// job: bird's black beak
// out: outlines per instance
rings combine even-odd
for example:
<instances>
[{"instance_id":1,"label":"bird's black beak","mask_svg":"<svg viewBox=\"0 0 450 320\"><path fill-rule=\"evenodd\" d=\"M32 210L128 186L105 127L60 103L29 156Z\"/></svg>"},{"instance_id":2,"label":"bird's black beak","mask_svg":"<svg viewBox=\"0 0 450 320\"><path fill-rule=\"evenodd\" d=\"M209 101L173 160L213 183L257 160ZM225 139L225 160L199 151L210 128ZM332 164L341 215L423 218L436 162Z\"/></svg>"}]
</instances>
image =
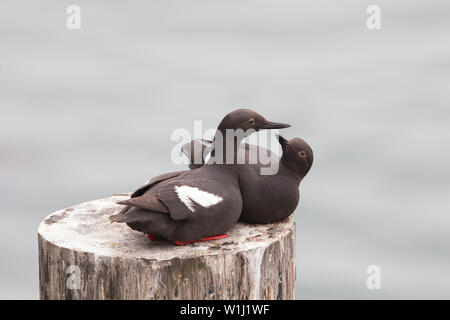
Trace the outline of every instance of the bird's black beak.
<instances>
[{"instance_id":1,"label":"bird's black beak","mask_svg":"<svg viewBox=\"0 0 450 320\"><path fill-rule=\"evenodd\" d=\"M287 147L288 143L288 140L287 140L283 137L282 136L277 134L278 135L276 135L283 150Z\"/></svg>"},{"instance_id":2,"label":"bird's black beak","mask_svg":"<svg viewBox=\"0 0 450 320\"><path fill-rule=\"evenodd\" d=\"M287 128L291 126L288 124L283 123L279 123L268 121L265 122L263 130L264 129L278 129Z\"/></svg>"}]
</instances>

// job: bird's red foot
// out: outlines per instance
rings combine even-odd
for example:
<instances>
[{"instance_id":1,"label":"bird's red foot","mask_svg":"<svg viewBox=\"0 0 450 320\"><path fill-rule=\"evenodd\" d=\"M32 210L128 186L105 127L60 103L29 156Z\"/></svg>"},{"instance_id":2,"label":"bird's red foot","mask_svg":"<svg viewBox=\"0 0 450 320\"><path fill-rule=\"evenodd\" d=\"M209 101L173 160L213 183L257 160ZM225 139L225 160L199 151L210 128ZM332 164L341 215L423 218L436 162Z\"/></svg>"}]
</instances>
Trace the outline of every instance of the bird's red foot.
<instances>
[{"instance_id":1,"label":"bird's red foot","mask_svg":"<svg viewBox=\"0 0 450 320\"><path fill-rule=\"evenodd\" d=\"M222 235L218 235L209 237L202 238L198 240L184 241L175 241L175 244L179 246L183 246L190 243L208 241L215 240L224 238L228 236L229 235L223 234Z\"/></svg>"},{"instance_id":2,"label":"bird's red foot","mask_svg":"<svg viewBox=\"0 0 450 320\"><path fill-rule=\"evenodd\" d=\"M151 235L152 234L146 234L147 238L153 241L156 240L158 239L156 237Z\"/></svg>"}]
</instances>

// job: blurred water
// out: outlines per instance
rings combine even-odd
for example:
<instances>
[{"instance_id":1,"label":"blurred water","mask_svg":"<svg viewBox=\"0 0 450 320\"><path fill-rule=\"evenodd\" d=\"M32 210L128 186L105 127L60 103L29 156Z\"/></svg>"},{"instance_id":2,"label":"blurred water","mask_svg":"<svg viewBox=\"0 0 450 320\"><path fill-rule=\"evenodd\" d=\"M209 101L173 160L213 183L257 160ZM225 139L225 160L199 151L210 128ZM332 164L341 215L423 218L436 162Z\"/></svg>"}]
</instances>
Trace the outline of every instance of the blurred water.
<instances>
[{"instance_id":1,"label":"blurred water","mask_svg":"<svg viewBox=\"0 0 450 320\"><path fill-rule=\"evenodd\" d=\"M176 128L192 128L194 120L203 120L206 127L215 127L223 115L237 107L251 107L272 120L290 122L293 126L283 132L286 137L300 136L309 142L315 151L315 164L301 187L301 203L295 214L297 225L297 298L450 298L450 169L450 89L449 1L376 1L382 11L382 30L369 32L365 24L368 1L210 1L131 1L112 4L107 1L53 1L4 1L0 2L0 227L0 298L38 298L37 225L50 212L80 202L130 190L153 175L180 168L170 163L171 133ZM77 3L82 9L82 28L78 31L66 30L66 7ZM366 267L373 264L380 265L382 272L382 289L371 291L366 288Z\"/></svg>"}]
</instances>

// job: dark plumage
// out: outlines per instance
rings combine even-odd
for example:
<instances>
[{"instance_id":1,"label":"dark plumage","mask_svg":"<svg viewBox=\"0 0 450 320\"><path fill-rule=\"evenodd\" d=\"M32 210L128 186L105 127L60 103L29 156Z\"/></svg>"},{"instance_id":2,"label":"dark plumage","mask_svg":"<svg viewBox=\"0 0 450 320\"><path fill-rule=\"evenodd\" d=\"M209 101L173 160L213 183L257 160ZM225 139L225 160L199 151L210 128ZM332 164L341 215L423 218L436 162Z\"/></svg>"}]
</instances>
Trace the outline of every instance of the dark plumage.
<instances>
[{"instance_id":1,"label":"dark plumage","mask_svg":"<svg viewBox=\"0 0 450 320\"><path fill-rule=\"evenodd\" d=\"M169 173L154 178L134 192L130 199L118 203L127 206L118 214L110 217L112 222L127 223L132 229L146 233L158 238L170 240L189 241L220 234L226 232L237 222L242 210L242 198L239 186L236 158L238 153L234 151L234 158L231 164L225 164L211 163L194 170ZM216 160L221 160L225 163L225 152L230 145L236 151L243 137L224 138L221 151L216 142L220 135L226 137L225 131L229 129L256 130L286 127L290 125L270 122L252 110L244 109L239 109L228 114L219 124L213 145L217 147L212 153Z\"/></svg>"},{"instance_id":2,"label":"dark plumage","mask_svg":"<svg viewBox=\"0 0 450 320\"><path fill-rule=\"evenodd\" d=\"M295 138L289 141L280 136L277 136L282 147L283 153L281 160L269 150L261 147L247 144L241 144L240 149L240 158L246 157L247 160L253 155L257 154L254 149L265 152L271 160L278 163L278 172L273 175L261 175L261 169L268 166L259 162L256 164L243 164L238 166L239 185L243 200L243 210L239 220L244 222L255 223L271 223L285 218L292 214L298 205L299 199L299 184L311 168L313 161L313 152L310 146L303 140L299 138ZM185 154L192 160L195 157L191 154ZM201 150L199 147L193 150ZM182 151L186 152L187 148Z\"/></svg>"}]
</instances>

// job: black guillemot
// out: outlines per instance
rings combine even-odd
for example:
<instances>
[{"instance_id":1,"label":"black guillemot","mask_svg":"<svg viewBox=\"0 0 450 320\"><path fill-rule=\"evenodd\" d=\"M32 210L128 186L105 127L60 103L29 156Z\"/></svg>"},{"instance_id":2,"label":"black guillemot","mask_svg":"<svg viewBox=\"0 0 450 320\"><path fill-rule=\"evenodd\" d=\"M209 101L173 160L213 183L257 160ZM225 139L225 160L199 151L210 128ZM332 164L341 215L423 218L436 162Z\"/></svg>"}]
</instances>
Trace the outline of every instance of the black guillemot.
<instances>
[{"instance_id":1,"label":"black guillemot","mask_svg":"<svg viewBox=\"0 0 450 320\"><path fill-rule=\"evenodd\" d=\"M215 147L212 153L215 162L209 163L193 170L173 172L161 175L152 179L133 193L130 199L117 202L126 206L119 214L109 217L112 222L126 223L130 228L150 235L149 238L171 240L181 245L198 240L208 240L216 238L233 227L241 215L243 203L238 179L237 152L240 143L246 135L234 135L230 138L226 130L241 130L245 132L252 132L264 129L275 129L289 127L287 124L270 122L254 111L247 109L238 109L226 115L219 125L213 143ZM228 151L231 146L233 153L233 160L229 162ZM220 136L222 140L219 148L217 142Z\"/></svg>"},{"instance_id":2,"label":"black guillemot","mask_svg":"<svg viewBox=\"0 0 450 320\"><path fill-rule=\"evenodd\" d=\"M238 171L239 185L243 200L243 210L239 221L258 224L270 223L284 219L291 215L297 207L299 200L299 184L309 171L313 162L313 152L310 146L303 140L299 138L294 138L288 141L278 134L278 139L282 149L282 156L280 160L273 152L262 147L244 143L241 144L239 150L239 157L246 159L249 163L242 164L238 166ZM211 142L204 140L194 140L182 147L183 152L189 159L190 163L190 167L201 167L201 163L193 164L194 158L193 152L202 152L195 158L204 160L207 148ZM275 161L278 163L274 166L279 170L274 174L269 174L265 175L261 174L261 169L268 164L260 163L259 158L253 159L253 164L248 160L264 152L271 161Z\"/></svg>"}]
</instances>

